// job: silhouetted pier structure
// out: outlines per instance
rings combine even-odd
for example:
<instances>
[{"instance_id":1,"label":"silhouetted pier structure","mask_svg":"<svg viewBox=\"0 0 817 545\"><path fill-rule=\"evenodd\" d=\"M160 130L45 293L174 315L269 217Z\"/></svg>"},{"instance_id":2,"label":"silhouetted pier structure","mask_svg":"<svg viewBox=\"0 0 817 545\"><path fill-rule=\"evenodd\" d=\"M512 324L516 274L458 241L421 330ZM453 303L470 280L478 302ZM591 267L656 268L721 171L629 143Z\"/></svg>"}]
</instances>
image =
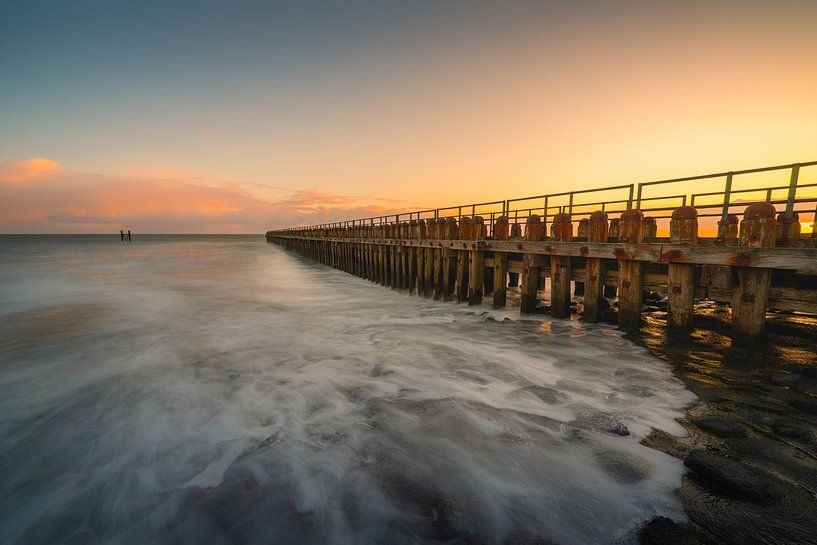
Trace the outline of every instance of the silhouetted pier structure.
<instances>
[{"instance_id":1,"label":"silhouetted pier structure","mask_svg":"<svg viewBox=\"0 0 817 545\"><path fill-rule=\"evenodd\" d=\"M669 327L686 330L692 326L696 299L730 304L734 337L752 337L764 331L766 312L771 309L817 315L817 230L801 235L801 219L810 216L817 222L817 161L804 163L760 168L418 211L326 224L267 231L266 239L331 266L384 285L438 299L480 305L484 294L492 293L494 308L505 308L508 287L519 287L521 313L548 311L555 318L569 318L574 299L582 297L582 319L596 323L614 296L618 300L618 327L631 331L640 325L645 291L666 294ZM549 283L550 308L543 307L541 290ZM712 191L691 192L689 186L708 184Z\"/></svg>"},{"instance_id":2,"label":"silhouetted pier structure","mask_svg":"<svg viewBox=\"0 0 817 545\"><path fill-rule=\"evenodd\" d=\"M130 242L132 241L131 230L127 230L129 231L125 232L122 230L120 230L120 238L122 242Z\"/></svg>"}]
</instances>

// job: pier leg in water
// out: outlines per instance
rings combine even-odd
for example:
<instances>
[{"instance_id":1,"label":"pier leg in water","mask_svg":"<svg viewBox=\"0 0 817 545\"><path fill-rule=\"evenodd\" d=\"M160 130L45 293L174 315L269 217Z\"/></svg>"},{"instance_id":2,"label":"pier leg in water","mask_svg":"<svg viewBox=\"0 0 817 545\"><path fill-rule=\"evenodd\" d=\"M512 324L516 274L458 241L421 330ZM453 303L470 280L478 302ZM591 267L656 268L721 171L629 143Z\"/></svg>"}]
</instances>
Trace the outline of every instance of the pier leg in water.
<instances>
[{"instance_id":1,"label":"pier leg in water","mask_svg":"<svg viewBox=\"0 0 817 545\"><path fill-rule=\"evenodd\" d=\"M434 279L434 291L433 296L434 300L442 300L444 292L443 271L443 249L439 245L441 240L445 239L446 227L446 222L445 218L438 218L435 228L434 238L437 242L438 246L433 249L434 255L433 277Z\"/></svg>"},{"instance_id":2,"label":"pier leg in water","mask_svg":"<svg viewBox=\"0 0 817 545\"><path fill-rule=\"evenodd\" d=\"M536 254L523 254L523 270L521 282L520 313L531 313L535 311L538 300L537 296L540 267L538 265L538 260ZM527 241L540 241L543 236L543 226L538 215L533 214L529 216L527 220L525 237Z\"/></svg>"},{"instance_id":3,"label":"pier leg in water","mask_svg":"<svg viewBox=\"0 0 817 545\"><path fill-rule=\"evenodd\" d=\"M584 296L583 319L591 324L598 321L600 309L605 302L603 293L604 285L604 278L606 273L605 260L596 258L586 258L586 278ZM608 221L607 214L603 211L596 211L591 214L588 226L588 242L607 242L608 234Z\"/></svg>"},{"instance_id":4,"label":"pier leg in water","mask_svg":"<svg viewBox=\"0 0 817 545\"><path fill-rule=\"evenodd\" d=\"M441 249L443 262L443 299L446 301L451 301L454 295L456 283L457 252L448 247ZM458 226L455 218L450 217L445 219L444 230L444 240L458 240Z\"/></svg>"},{"instance_id":5,"label":"pier leg in water","mask_svg":"<svg viewBox=\"0 0 817 545\"><path fill-rule=\"evenodd\" d=\"M732 317L733 337L737 340L749 340L764 332L766 308L771 284L772 269L734 267L737 283L734 287L732 307ZM746 208L740 227L739 245L747 247L771 247L775 245L776 232L775 207L769 203L755 203Z\"/></svg>"},{"instance_id":6,"label":"pier leg in water","mask_svg":"<svg viewBox=\"0 0 817 545\"><path fill-rule=\"evenodd\" d=\"M570 316L570 293L572 269L571 258L567 256L551 256L551 315L556 318L566 318ZM553 237L555 242L572 242L572 224L570 214L561 213L554 216L553 227Z\"/></svg>"},{"instance_id":7,"label":"pier leg in water","mask_svg":"<svg viewBox=\"0 0 817 545\"><path fill-rule=\"evenodd\" d=\"M643 285L642 262L636 260L622 250L618 262L619 271L618 312L618 322L619 328L628 331L637 331L640 327L643 292ZM639 209L628 209L621 214L620 223L621 234L620 241L624 243L636 244L643 242L643 215Z\"/></svg>"},{"instance_id":8,"label":"pier leg in water","mask_svg":"<svg viewBox=\"0 0 817 545\"><path fill-rule=\"evenodd\" d=\"M484 285L485 257L485 251L478 249L472 249L469 256L469 263L470 265L468 287L468 305L473 306L480 305L482 301ZM472 221L472 247L482 244L485 239L485 227L483 218L480 216L475 216Z\"/></svg>"},{"instance_id":9,"label":"pier leg in water","mask_svg":"<svg viewBox=\"0 0 817 545\"><path fill-rule=\"evenodd\" d=\"M679 263L669 263L668 268L668 292L667 296L668 310L668 326L677 329L688 329L692 327L694 309L695 265ZM674 210L670 223L670 242L691 245L697 244L698 236L698 212L694 207L684 206Z\"/></svg>"},{"instance_id":10,"label":"pier leg in water","mask_svg":"<svg viewBox=\"0 0 817 545\"><path fill-rule=\"evenodd\" d=\"M469 254L467 248L468 244L467 242L471 237L471 219L468 217L461 217L459 225L459 239L463 241L461 248L457 253L456 285L457 303L467 302L468 298L469 270Z\"/></svg>"},{"instance_id":11,"label":"pier leg in water","mask_svg":"<svg viewBox=\"0 0 817 545\"><path fill-rule=\"evenodd\" d=\"M433 297L434 287L434 249L426 247L424 250L424 286L423 293L424 297L429 298ZM427 239L433 240L436 229L436 221L434 218L427 220Z\"/></svg>"},{"instance_id":12,"label":"pier leg in water","mask_svg":"<svg viewBox=\"0 0 817 545\"><path fill-rule=\"evenodd\" d=\"M424 248L418 247L416 250L416 291L418 295L424 295L425 291L425 253ZM417 236L418 240L423 240L427 238L427 227L426 220L420 219L417 224Z\"/></svg>"},{"instance_id":13,"label":"pier leg in water","mask_svg":"<svg viewBox=\"0 0 817 545\"><path fill-rule=\"evenodd\" d=\"M618 242L620 235L620 218L615 218L610 220L609 225L608 237L607 242ZM617 295L617 285L611 284L605 284L604 291L604 298L614 299ZM617 262L612 265L617 269Z\"/></svg>"},{"instance_id":14,"label":"pier leg in water","mask_svg":"<svg viewBox=\"0 0 817 545\"><path fill-rule=\"evenodd\" d=\"M506 252L494 252L493 295L493 308L504 308L506 304L508 268L508 256ZM494 239L498 241L509 240L509 226L507 216L499 216L494 223Z\"/></svg>"},{"instance_id":15,"label":"pier leg in water","mask_svg":"<svg viewBox=\"0 0 817 545\"><path fill-rule=\"evenodd\" d=\"M407 255L407 261L408 287L409 293L415 293L417 286L417 248L409 245ZM409 238L413 240L418 239L419 228L417 220L411 220L409 223Z\"/></svg>"},{"instance_id":16,"label":"pier leg in water","mask_svg":"<svg viewBox=\"0 0 817 545\"><path fill-rule=\"evenodd\" d=\"M511 224L510 235L511 240L522 240L521 225L518 223ZM519 287L520 283L520 274L517 272L508 272L508 287L512 287L514 288Z\"/></svg>"},{"instance_id":17,"label":"pier leg in water","mask_svg":"<svg viewBox=\"0 0 817 545\"><path fill-rule=\"evenodd\" d=\"M582 218L584 219L579 220L577 232L577 238L584 241L588 240L589 232L589 220L586 218ZM583 296L585 293L585 282L580 282L576 281L578 282L574 282L574 295L579 296ZM585 272L587 272L586 269L586 263L585 266Z\"/></svg>"}]
</instances>

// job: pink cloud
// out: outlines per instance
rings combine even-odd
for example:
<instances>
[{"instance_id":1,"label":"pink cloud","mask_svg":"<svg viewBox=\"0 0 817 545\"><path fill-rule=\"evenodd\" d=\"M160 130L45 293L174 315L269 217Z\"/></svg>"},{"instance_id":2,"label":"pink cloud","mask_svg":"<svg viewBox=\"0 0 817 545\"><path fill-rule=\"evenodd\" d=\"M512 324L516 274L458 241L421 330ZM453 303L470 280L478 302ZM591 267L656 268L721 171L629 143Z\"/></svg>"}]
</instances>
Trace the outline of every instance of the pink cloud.
<instances>
[{"instance_id":1,"label":"pink cloud","mask_svg":"<svg viewBox=\"0 0 817 545\"><path fill-rule=\"evenodd\" d=\"M40 166L41 177L36 178L29 174L28 180L39 179L37 183L19 183L25 172L37 172L36 166L1 171L15 175L0 179L0 233L71 233L116 232L121 228L130 228L136 232L203 233L261 233L271 228L317 223L404 212L407 208L365 197L330 194L316 189L286 190L282 197L272 200L259 197L238 183L202 184L185 176L177 177L64 173L44 167L55 162L44 159Z\"/></svg>"},{"instance_id":2,"label":"pink cloud","mask_svg":"<svg viewBox=\"0 0 817 545\"><path fill-rule=\"evenodd\" d=\"M0 184L18 184L31 182L57 173L61 169L60 164L55 161L39 157L29 159L0 163Z\"/></svg>"}]
</instances>

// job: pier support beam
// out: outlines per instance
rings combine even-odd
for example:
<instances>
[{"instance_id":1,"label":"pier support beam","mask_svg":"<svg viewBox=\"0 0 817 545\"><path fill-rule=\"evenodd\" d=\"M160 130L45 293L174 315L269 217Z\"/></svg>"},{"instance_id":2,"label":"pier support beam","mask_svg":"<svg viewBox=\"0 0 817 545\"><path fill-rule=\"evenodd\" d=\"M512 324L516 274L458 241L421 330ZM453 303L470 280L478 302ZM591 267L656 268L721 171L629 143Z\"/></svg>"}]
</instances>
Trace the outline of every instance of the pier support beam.
<instances>
[{"instance_id":1,"label":"pier support beam","mask_svg":"<svg viewBox=\"0 0 817 545\"><path fill-rule=\"evenodd\" d=\"M536 255L528 254L523 254L523 270L520 289L521 293L520 304L520 313L531 313L535 311L538 301L537 296L540 267L537 265L538 261ZM544 233L543 225L538 215L532 214L527 218L525 239L529 241L538 241L542 240Z\"/></svg>"},{"instance_id":2,"label":"pier support beam","mask_svg":"<svg viewBox=\"0 0 817 545\"><path fill-rule=\"evenodd\" d=\"M550 315L556 318L566 318L570 317L572 267L571 258L567 256L551 256L551 302ZM554 216L552 227L553 238L555 242L572 242L572 224L570 214L560 213Z\"/></svg>"},{"instance_id":3,"label":"pier support beam","mask_svg":"<svg viewBox=\"0 0 817 545\"><path fill-rule=\"evenodd\" d=\"M624 250L618 252L619 283L618 290L618 322L619 328L628 331L636 331L640 328L641 311L643 296L643 285L642 262L633 259ZM641 243L643 239L643 213L637 209L629 209L622 213L620 219L620 241L624 243Z\"/></svg>"},{"instance_id":4,"label":"pier support beam","mask_svg":"<svg viewBox=\"0 0 817 545\"><path fill-rule=\"evenodd\" d=\"M485 240L485 228L484 219L480 216L475 216L472 220L472 249L469 256L468 303L469 306L481 305L484 290L485 268L485 251L477 249L479 243Z\"/></svg>"},{"instance_id":5,"label":"pier support beam","mask_svg":"<svg viewBox=\"0 0 817 545\"><path fill-rule=\"evenodd\" d=\"M734 287L732 307L733 338L741 340L750 339L764 332L766 309L771 283L772 269L741 267L733 267L738 281ZM739 245L747 247L771 247L775 245L776 232L775 207L769 203L755 203L746 208L740 227Z\"/></svg>"},{"instance_id":6,"label":"pier support beam","mask_svg":"<svg viewBox=\"0 0 817 545\"><path fill-rule=\"evenodd\" d=\"M598 321L600 309L604 301L604 278L606 273L605 260L594 258L586 258L586 278L584 294L583 319L587 322L594 323ZM588 227L588 242L607 242L608 234L608 217L604 211L596 211L590 215Z\"/></svg>"},{"instance_id":7,"label":"pier support beam","mask_svg":"<svg viewBox=\"0 0 817 545\"><path fill-rule=\"evenodd\" d=\"M506 304L508 268L508 255L504 252L494 252L493 283L493 300L492 304L493 308L504 308ZM508 218L505 216L499 216L494 223L494 239L498 241L509 240L509 229Z\"/></svg>"},{"instance_id":8,"label":"pier support beam","mask_svg":"<svg viewBox=\"0 0 817 545\"><path fill-rule=\"evenodd\" d=\"M457 253L450 248L442 248L443 269L442 273L443 277L443 301L451 301L454 295L456 283ZM449 240L458 240L459 230L456 219L452 217L445 218L444 228L444 239Z\"/></svg>"},{"instance_id":9,"label":"pier support beam","mask_svg":"<svg viewBox=\"0 0 817 545\"><path fill-rule=\"evenodd\" d=\"M667 317L669 328L688 329L692 327L694 311L695 264L669 263L668 269L667 287L668 291L667 296L668 312ZM670 239L672 243L676 243L693 245L698 243L698 212L693 206L678 207L673 211L670 223Z\"/></svg>"},{"instance_id":10,"label":"pier support beam","mask_svg":"<svg viewBox=\"0 0 817 545\"><path fill-rule=\"evenodd\" d=\"M469 263L467 247L467 242L463 242L463 249L457 252L456 283L456 294L458 303L466 302L468 298L469 272ZM459 240L468 241L471 237L471 219L468 217L461 217L459 225Z\"/></svg>"}]
</instances>

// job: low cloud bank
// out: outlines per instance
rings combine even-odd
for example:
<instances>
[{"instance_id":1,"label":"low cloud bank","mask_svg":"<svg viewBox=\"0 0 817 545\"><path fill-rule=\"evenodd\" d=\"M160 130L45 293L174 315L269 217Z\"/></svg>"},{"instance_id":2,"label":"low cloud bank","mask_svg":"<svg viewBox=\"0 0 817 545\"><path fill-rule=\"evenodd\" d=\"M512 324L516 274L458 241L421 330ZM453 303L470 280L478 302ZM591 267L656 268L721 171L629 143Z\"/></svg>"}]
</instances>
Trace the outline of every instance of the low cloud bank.
<instances>
[{"instance_id":1,"label":"low cloud bank","mask_svg":"<svg viewBox=\"0 0 817 545\"><path fill-rule=\"evenodd\" d=\"M237 183L203 184L182 177L120 176L65 171L57 162L43 158L0 163L0 233L92 233L117 231L121 228L129 228L141 233L261 233L271 228L327 222L408 211L408 204L365 196L337 195L313 189L292 190L277 188L280 198L268 199L256 196L257 191ZM264 184L251 184L256 189Z\"/></svg>"}]
</instances>

